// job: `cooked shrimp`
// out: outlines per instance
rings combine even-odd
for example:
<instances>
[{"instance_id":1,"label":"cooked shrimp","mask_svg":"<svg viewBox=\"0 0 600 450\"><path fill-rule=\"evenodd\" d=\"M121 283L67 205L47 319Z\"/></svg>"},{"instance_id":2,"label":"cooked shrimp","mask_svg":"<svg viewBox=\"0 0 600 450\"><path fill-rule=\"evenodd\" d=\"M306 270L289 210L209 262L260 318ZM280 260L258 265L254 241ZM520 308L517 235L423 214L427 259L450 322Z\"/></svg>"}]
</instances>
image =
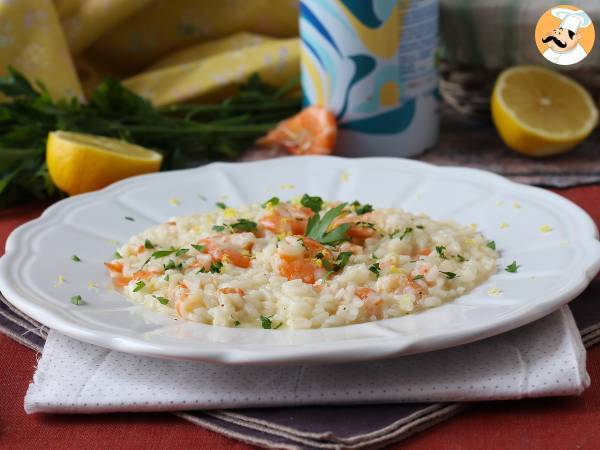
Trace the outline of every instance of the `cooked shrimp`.
<instances>
[{"instance_id":1,"label":"cooked shrimp","mask_svg":"<svg viewBox=\"0 0 600 450\"><path fill-rule=\"evenodd\" d=\"M286 237L283 245L278 249L279 263L279 273L290 280L295 279L301 279L306 283L313 284L318 279L322 278L328 272L323 267L324 264L331 263L332 259L332 253L318 242L306 237L299 238L294 236Z\"/></svg>"},{"instance_id":2,"label":"cooked shrimp","mask_svg":"<svg viewBox=\"0 0 600 450\"><path fill-rule=\"evenodd\" d=\"M282 203L274 207L272 211L263 216L259 220L259 227L275 234L286 233L297 235L304 235L308 221L308 219L315 214L311 209L286 203Z\"/></svg>"},{"instance_id":3,"label":"cooked shrimp","mask_svg":"<svg viewBox=\"0 0 600 450\"><path fill-rule=\"evenodd\" d=\"M335 116L331 112L324 108L319 106L309 106L294 116L278 124L276 128L270 131L268 134L257 141L258 145L274 148L284 149L290 153L299 155L314 154L330 154L334 147L337 135L337 128Z\"/></svg>"},{"instance_id":4,"label":"cooked shrimp","mask_svg":"<svg viewBox=\"0 0 600 450\"><path fill-rule=\"evenodd\" d=\"M333 223L333 227L343 224L350 224L350 228L348 229L347 234L355 244L363 244L365 239L376 235L376 230L370 221L371 217L370 213L359 215L353 213L337 218Z\"/></svg>"},{"instance_id":5,"label":"cooked shrimp","mask_svg":"<svg viewBox=\"0 0 600 450\"><path fill-rule=\"evenodd\" d=\"M238 267L247 268L250 266L251 258L247 255L251 250L254 244L256 237L252 232L239 233L216 235L198 242L198 244L206 246L206 252L211 256L214 261L228 262Z\"/></svg>"}]
</instances>

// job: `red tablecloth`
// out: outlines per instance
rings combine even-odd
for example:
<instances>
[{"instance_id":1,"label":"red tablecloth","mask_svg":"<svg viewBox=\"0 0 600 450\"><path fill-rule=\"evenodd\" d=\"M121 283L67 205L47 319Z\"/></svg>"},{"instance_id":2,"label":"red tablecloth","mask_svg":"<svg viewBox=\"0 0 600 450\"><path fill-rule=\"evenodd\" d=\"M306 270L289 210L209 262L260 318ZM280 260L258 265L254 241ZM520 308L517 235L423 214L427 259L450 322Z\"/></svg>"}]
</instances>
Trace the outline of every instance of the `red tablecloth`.
<instances>
[{"instance_id":1,"label":"red tablecloth","mask_svg":"<svg viewBox=\"0 0 600 450\"><path fill-rule=\"evenodd\" d=\"M43 449L90 448L124 449L137 448L209 448L246 449L250 447L201 428L168 414L44 415L27 416L23 410L23 399L34 370L36 359L34 352L0 335L0 448L14 449L29 448ZM487 403L419 434L391 448L420 449L541 448L548 449L585 449L600 448L600 345L588 352L588 368L593 384L580 398L555 398L521 401ZM600 225L600 185L556 191L582 206ZM7 236L14 227L39 215L45 205L35 204L0 214L0 240L3 248Z\"/></svg>"}]
</instances>

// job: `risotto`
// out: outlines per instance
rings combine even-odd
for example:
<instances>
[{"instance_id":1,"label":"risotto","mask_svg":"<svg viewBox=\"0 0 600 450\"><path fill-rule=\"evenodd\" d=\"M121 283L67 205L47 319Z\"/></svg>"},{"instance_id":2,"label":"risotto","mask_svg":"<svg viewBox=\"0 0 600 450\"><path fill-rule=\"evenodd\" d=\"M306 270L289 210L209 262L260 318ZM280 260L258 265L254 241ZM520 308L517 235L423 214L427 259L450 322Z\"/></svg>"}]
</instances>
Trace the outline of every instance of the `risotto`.
<instances>
[{"instance_id":1,"label":"risotto","mask_svg":"<svg viewBox=\"0 0 600 450\"><path fill-rule=\"evenodd\" d=\"M234 210L219 202L214 212L174 218L130 238L106 265L114 284L127 299L186 320L221 326L303 329L337 326L396 317L438 306L467 292L487 279L496 269L496 247L472 227L466 227L451 221L436 221L423 214L412 214L399 209L375 208L368 204L327 202L318 197L306 195L295 200L284 202L275 197L262 204L247 205Z\"/></svg>"}]
</instances>

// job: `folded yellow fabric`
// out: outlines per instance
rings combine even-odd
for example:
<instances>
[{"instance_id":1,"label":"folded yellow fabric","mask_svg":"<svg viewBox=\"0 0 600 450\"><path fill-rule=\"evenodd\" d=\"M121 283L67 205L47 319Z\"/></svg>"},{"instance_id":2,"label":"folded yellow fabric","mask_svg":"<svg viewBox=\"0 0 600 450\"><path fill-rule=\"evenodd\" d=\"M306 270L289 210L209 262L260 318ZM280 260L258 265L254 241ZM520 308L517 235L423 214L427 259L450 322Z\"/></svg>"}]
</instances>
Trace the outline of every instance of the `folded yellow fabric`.
<instances>
[{"instance_id":1,"label":"folded yellow fabric","mask_svg":"<svg viewBox=\"0 0 600 450\"><path fill-rule=\"evenodd\" d=\"M24 73L33 81L40 81L45 84L53 98L57 98L75 96L82 97L82 91L56 12L52 3L47 1L34 0L0 1L0 74L5 75L9 65Z\"/></svg>"},{"instance_id":2,"label":"folded yellow fabric","mask_svg":"<svg viewBox=\"0 0 600 450\"><path fill-rule=\"evenodd\" d=\"M166 0L154 2L118 25L94 44L89 51L102 60L109 61L121 72L128 73L139 71L172 52L191 45L225 37L237 32L244 31L278 37L287 37L298 36L298 0Z\"/></svg>"},{"instance_id":3,"label":"folded yellow fabric","mask_svg":"<svg viewBox=\"0 0 600 450\"><path fill-rule=\"evenodd\" d=\"M211 99L228 91L257 71L268 83L283 84L299 72L298 20L298 0L6 0L0 1L0 74L5 74L7 66L12 65L33 81L39 80L45 84L54 98L74 96L83 97L82 92L88 93L106 76L122 78L127 86L159 105L194 99Z\"/></svg>"},{"instance_id":4,"label":"folded yellow fabric","mask_svg":"<svg viewBox=\"0 0 600 450\"><path fill-rule=\"evenodd\" d=\"M71 1L67 3L63 1L56 6L63 4L61 18L66 37L73 55L79 53L93 43L104 34L112 29L121 22L150 4L153 0L85 0Z\"/></svg>"},{"instance_id":5,"label":"folded yellow fabric","mask_svg":"<svg viewBox=\"0 0 600 450\"><path fill-rule=\"evenodd\" d=\"M253 45L248 40L245 47L230 47L231 42L237 42L237 38L215 42L187 50L163 62L158 64L158 68L124 80L124 85L150 100L156 105L160 106L177 102L202 99L204 97L213 97L230 86L245 81L252 73L257 73L267 82L276 85L282 84L299 73L300 55L299 38L285 39L264 39ZM228 49L231 49L211 54L210 48ZM196 55L206 55L190 62L184 61ZM182 61L181 64L169 65L175 61Z\"/></svg>"}]
</instances>

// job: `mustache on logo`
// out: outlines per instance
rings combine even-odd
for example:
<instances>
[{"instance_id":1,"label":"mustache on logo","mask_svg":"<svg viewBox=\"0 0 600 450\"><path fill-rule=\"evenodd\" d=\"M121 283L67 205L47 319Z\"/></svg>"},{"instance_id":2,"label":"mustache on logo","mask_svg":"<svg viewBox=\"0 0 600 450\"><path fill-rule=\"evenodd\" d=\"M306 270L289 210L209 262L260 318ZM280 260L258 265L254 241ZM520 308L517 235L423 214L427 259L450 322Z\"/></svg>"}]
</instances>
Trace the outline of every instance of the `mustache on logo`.
<instances>
[{"instance_id":1,"label":"mustache on logo","mask_svg":"<svg viewBox=\"0 0 600 450\"><path fill-rule=\"evenodd\" d=\"M562 42L557 38L554 36L548 36L544 38L542 38L542 42L545 43L549 43L547 42L553 41L557 46L561 48L565 48L567 45L566 43Z\"/></svg>"}]
</instances>

